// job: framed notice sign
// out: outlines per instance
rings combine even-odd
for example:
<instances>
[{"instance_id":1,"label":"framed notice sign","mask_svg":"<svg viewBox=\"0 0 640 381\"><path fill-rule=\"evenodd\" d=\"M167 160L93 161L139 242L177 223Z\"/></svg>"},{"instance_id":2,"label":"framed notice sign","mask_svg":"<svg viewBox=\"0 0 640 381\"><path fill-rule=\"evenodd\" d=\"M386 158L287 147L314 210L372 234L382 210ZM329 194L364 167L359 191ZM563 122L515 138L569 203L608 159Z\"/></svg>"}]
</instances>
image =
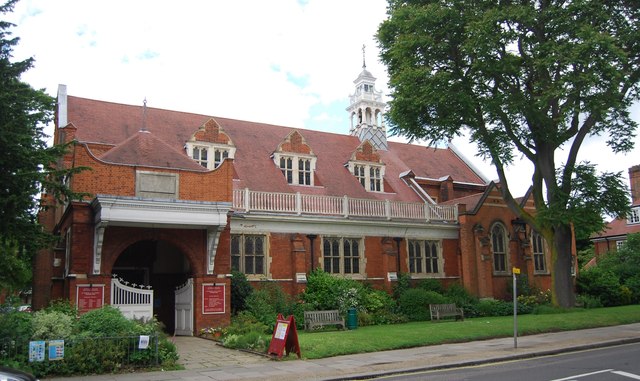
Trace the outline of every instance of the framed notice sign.
<instances>
[{"instance_id":1,"label":"framed notice sign","mask_svg":"<svg viewBox=\"0 0 640 381\"><path fill-rule=\"evenodd\" d=\"M221 314L225 313L225 284L202 284L202 314Z\"/></svg>"},{"instance_id":2,"label":"framed notice sign","mask_svg":"<svg viewBox=\"0 0 640 381\"><path fill-rule=\"evenodd\" d=\"M104 285L83 284L77 285L76 296L76 305L78 309L79 314L82 314L91 310L101 308L104 304Z\"/></svg>"}]
</instances>

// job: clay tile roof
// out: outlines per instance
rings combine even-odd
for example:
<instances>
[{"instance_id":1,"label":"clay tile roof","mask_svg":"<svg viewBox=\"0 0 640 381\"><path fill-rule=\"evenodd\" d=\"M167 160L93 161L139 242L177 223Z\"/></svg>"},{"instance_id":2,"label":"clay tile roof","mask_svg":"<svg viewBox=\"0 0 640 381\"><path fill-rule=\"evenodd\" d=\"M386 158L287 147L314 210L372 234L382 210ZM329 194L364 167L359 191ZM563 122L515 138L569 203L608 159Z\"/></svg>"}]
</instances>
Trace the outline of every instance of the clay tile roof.
<instances>
[{"instance_id":1,"label":"clay tile roof","mask_svg":"<svg viewBox=\"0 0 640 381\"><path fill-rule=\"evenodd\" d=\"M592 235L591 239L595 239L602 238L620 236L624 236L628 234L636 233L640 232L640 224L628 224L626 219L617 218L609 222L606 227L604 231L598 234Z\"/></svg>"},{"instance_id":2,"label":"clay tile roof","mask_svg":"<svg viewBox=\"0 0 640 381\"><path fill-rule=\"evenodd\" d=\"M114 148L102 158L121 162L195 169L198 164L187 158L183 147L202 125L213 118L233 142L236 148L233 164L235 173L233 185L235 189L248 188L255 191L314 194L373 199L383 199L414 202L422 202L418 195L400 178L401 174L410 170L418 177L437 179L449 176L455 181L476 184L485 184L484 180L451 149L437 149L409 144L389 142L388 151L378 151L381 163L385 165L385 193L367 192L345 165L362 142L355 136L295 128L146 107L146 124L149 136L136 138L142 119L142 107L127 105L68 96L68 120L77 127L76 139L81 142L122 145L130 139L137 141L127 143L125 147ZM316 156L315 187L289 185L271 156L280 144L296 130L302 135L305 143ZM133 154L141 149L135 145L156 144L161 149L148 149L142 159Z\"/></svg>"},{"instance_id":3,"label":"clay tile roof","mask_svg":"<svg viewBox=\"0 0 640 381\"><path fill-rule=\"evenodd\" d=\"M151 133L147 131L139 131L100 157L100 160L111 163L130 165L170 168L197 171L208 171L203 167L182 153L157 138Z\"/></svg>"}]
</instances>

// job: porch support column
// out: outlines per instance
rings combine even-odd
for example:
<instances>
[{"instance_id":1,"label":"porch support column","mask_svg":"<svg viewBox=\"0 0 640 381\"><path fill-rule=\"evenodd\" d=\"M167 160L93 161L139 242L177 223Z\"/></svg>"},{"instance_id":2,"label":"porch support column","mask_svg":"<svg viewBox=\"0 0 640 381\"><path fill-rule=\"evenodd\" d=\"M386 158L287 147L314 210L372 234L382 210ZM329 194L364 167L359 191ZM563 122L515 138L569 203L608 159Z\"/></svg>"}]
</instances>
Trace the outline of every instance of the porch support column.
<instances>
[{"instance_id":1,"label":"porch support column","mask_svg":"<svg viewBox=\"0 0 640 381\"><path fill-rule=\"evenodd\" d=\"M207 229L207 274L209 275L214 274L215 258L219 241L220 234L222 230L223 226L214 226Z\"/></svg>"},{"instance_id":2,"label":"porch support column","mask_svg":"<svg viewBox=\"0 0 640 381\"><path fill-rule=\"evenodd\" d=\"M108 223L104 221L97 223L94 229L94 239L93 262L93 274L96 275L101 274L101 265L102 249L104 238L104 234Z\"/></svg>"}]
</instances>

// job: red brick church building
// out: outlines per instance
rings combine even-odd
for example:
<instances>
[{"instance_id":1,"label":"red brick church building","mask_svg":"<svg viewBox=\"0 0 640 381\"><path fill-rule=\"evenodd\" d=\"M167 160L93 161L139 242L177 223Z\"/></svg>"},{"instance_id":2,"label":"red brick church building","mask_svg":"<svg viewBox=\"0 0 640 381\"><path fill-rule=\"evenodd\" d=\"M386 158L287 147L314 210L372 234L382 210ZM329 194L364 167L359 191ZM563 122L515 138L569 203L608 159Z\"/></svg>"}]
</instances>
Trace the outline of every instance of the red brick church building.
<instances>
[{"instance_id":1,"label":"red brick church building","mask_svg":"<svg viewBox=\"0 0 640 381\"><path fill-rule=\"evenodd\" d=\"M75 142L59 166L90 168L65 180L74 191L89 194L83 200L60 204L40 216L44 226L59 237L58 244L37 256L33 301L35 308L41 308L53 299L68 298L83 311L111 303L130 316L145 317L156 315L173 333L189 335L204 327L225 324L230 320L230 272L240 270L254 283L276 282L293 295L305 288L306 274L315 269L371 283L378 288L390 290L399 272L411 274L412 279L436 278L446 284L458 282L478 297L505 297L513 267L519 267L533 285L545 289L550 288L549 259L540 236L516 219L501 198L498 184L487 181L455 147L435 148L388 141L384 121L385 104L370 72L363 66L347 109L352 121L343 134L331 133L80 98L68 95L65 85L59 87L54 139L57 144ZM535 208L526 196L523 202L526 208Z\"/></svg>"}]
</instances>

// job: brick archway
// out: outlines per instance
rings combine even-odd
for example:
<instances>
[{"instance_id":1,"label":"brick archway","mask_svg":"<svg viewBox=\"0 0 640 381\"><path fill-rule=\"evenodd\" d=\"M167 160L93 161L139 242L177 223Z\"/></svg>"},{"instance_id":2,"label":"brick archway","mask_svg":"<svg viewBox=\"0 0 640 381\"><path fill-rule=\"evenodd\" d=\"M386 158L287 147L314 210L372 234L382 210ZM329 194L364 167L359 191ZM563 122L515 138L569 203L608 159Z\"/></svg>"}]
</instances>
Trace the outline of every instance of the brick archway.
<instances>
[{"instance_id":1,"label":"brick archway","mask_svg":"<svg viewBox=\"0 0 640 381\"><path fill-rule=\"evenodd\" d=\"M168 333L173 333L175 325L175 289L204 270L206 239L202 231L196 230L158 229L113 227L105 232L105 242L103 246L103 272L110 274L116 274L128 282L149 285L154 292L153 314L163 323Z\"/></svg>"}]
</instances>

